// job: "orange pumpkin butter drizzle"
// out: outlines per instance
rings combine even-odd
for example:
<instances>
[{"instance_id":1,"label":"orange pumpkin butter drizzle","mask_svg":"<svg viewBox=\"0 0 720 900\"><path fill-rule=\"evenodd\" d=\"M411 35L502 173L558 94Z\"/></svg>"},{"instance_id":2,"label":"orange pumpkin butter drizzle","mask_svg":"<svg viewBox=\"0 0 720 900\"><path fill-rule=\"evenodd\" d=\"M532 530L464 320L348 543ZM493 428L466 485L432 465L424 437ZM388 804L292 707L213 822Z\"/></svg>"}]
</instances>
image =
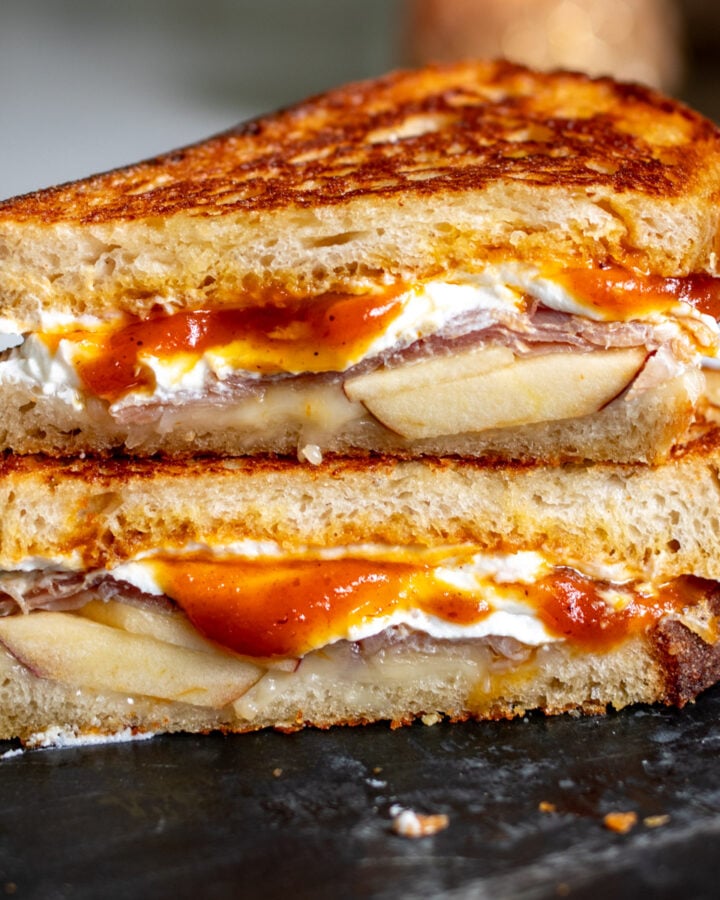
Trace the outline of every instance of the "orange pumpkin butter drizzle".
<instances>
[{"instance_id":1,"label":"orange pumpkin butter drizzle","mask_svg":"<svg viewBox=\"0 0 720 900\"><path fill-rule=\"evenodd\" d=\"M200 355L209 350L225 348L229 364L265 375L286 372L318 372L341 371L363 354L401 312L404 305L399 297L405 288L398 287L380 294L366 295L329 294L312 300L283 306L266 305L246 308L190 311L132 321L109 333L87 331L48 337L48 344L62 337L82 343L82 351L75 364L78 374L87 391L112 403L133 389L154 387L152 370L141 362L144 355L166 359L181 354Z\"/></svg>"},{"instance_id":2,"label":"orange pumpkin butter drizzle","mask_svg":"<svg viewBox=\"0 0 720 900\"><path fill-rule=\"evenodd\" d=\"M241 654L258 657L275 656L298 656L335 640L352 626L408 608L419 608L459 623L476 621L490 611L487 604L442 587L432 579L427 568L410 564L359 559L271 561L208 561L197 559L182 560L166 558L154 561L155 573L165 592L178 603L198 630L208 637Z\"/></svg>"},{"instance_id":3,"label":"orange pumpkin butter drizzle","mask_svg":"<svg viewBox=\"0 0 720 900\"><path fill-rule=\"evenodd\" d=\"M576 571L559 568L532 586L529 599L537 610L539 617L549 632L590 651L601 651L609 648L631 635L647 629L664 617L695 607L706 596L709 583L693 576L679 577L661 586L651 594L635 591L626 594L626 604L615 610L603 600L597 583Z\"/></svg>"},{"instance_id":4,"label":"orange pumpkin butter drizzle","mask_svg":"<svg viewBox=\"0 0 720 900\"><path fill-rule=\"evenodd\" d=\"M694 274L682 277L666 277L649 274L640 274L618 267L568 268L553 277L570 292L602 313L602 318L622 320L654 313L667 313L679 302L686 303L700 312L720 319L720 279L705 274Z\"/></svg>"},{"instance_id":5,"label":"orange pumpkin butter drizzle","mask_svg":"<svg viewBox=\"0 0 720 900\"><path fill-rule=\"evenodd\" d=\"M297 657L347 635L348 629L402 610L417 609L458 626L478 623L493 611L483 591L457 590L434 578L431 565L349 558L333 560L253 560L159 557L151 563L161 588L174 600L200 632L220 644L243 655L258 657ZM662 616L700 598L701 590L677 581L653 596L626 591L627 604L617 610L606 603L596 582L571 569L557 568L530 585L493 584L493 592L526 599L529 613L533 609L549 633L588 650L601 652L654 623Z\"/></svg>"}]
</instances>

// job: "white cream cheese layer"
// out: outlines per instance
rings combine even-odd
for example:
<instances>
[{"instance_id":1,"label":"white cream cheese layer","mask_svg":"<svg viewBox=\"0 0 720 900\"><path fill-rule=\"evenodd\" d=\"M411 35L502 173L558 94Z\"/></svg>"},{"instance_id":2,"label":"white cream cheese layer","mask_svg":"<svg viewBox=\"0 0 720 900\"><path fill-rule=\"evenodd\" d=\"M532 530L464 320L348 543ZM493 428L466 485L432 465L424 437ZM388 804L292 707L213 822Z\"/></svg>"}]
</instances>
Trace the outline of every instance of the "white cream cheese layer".
<instances>
[{"instance_id":1,"label":"white cream cheese layer","mask_svg":"<svg viewBox=\"0 0 720 900\"><path fill-rule=\"evenodd\" d=\"M450 281L433 281L413 288L401 297L402 311L360 356L348 356L345 369L394 347L402 348L442 330L452 320L469 313L487 312L488 326L499 319L511 323L515 320L522 329L523 304L527 295L552 310L579 315L599 321L608 321L608 316L570 292L560 283L542 275L536 267L510 264L489 266L480 272ZM139 361L154 372L155 384L152 389L142 388L130 392L113 406L114 410L140 403L169 403L203 398L210 384L215 387L231 377L257 379L259 373L233 368L222 348L213 348L200 355L184 353L167 358L140 354ZM85 405L85 396L74 367L78 344L61 338L54 353L38 336L30 335L20 345L8 350L5 359L0 362L0 383L22 383L38 392L56 397L78 409ZM662 338L671 341L686 332L696 330L708 360L714 355L713 344L717 342L718 326L713 318L699 313L686 303L674 304L672 316L651 312L638 318L663 328Z\"/></svg>"},{"instance_id":2,"label":"white cream cheese layer","mask_svg":"<svg viewBox=\"0 0 720 900\"><path fill-rule=\"evenodd\" d=\"M57 399L78 410L82 410L85 406L84 394L72 360L74 347L69 341L60 341L56 352L51 352L44 342L35 334L31 334L19 345L10 350L6 359L0 362L0 384L24 384L37 393Z\"/></svg>"},{"instance_id":3,"label":"white cream cheese layer","mask_svg":"<svg viewBox=\"0 0 720 900\"><path fill-rule=\"evenodd\" d=\"M540 553L521 552L514 554L476 554L469 559L456 560L451 557L431 570L439 591L452 587L474 594L490 606L491 611L473 624L460 624L414 609L402 610L389 615L374 617L337 632L330 643L341 640L357 641L377 635L391 627L404 626L423 632L437 639L461 640L495 636L509 637L533 647L559 639L549 633L530 604L525 601L522 585L532 583L550 570ZM164 593L153 571L152 554L115 567L112 571L113 577L126 582L149 594L160 595ZM367 545L350 548L313 549L311 558L334 559L349 557L380 558L381 548ZM266 555L269 546L265 543L255 549L249 541L241 545L247 554L244 559L267 559L269 567L282 556L274 553ZM417 558L405 548L385 548L381 558L411 560ZM424 558L419 552L419 562Z\"/></svg>"}]
</instances>

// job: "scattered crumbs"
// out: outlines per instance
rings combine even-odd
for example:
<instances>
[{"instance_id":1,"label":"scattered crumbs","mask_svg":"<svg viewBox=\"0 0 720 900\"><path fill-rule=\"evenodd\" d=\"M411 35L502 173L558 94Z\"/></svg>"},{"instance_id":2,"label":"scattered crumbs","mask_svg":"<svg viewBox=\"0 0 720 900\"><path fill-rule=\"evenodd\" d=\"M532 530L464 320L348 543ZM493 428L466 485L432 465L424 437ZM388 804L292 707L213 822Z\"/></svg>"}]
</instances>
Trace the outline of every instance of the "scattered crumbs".
<instances>
[{"instance_id":1,"label":"scattered crumbs","mask_svg":"<svg viewBox=\"0 0 720 900\"><path fill-rule=\"evenodd\" d=\"M278 767L272 770L272 776L276 778L280 777L283 773L283 769Z\"/></svg>"},{"instance_id":2,"label":"scattered crumbs","mask_svg":"<svg viewBox=\"0 0 720 900\"><path fill-rule=\"evenodd\" d=\"M626 834L637 824L638 818L636 812L612 812L605 815L602 823L610 830L620 834Z\"/></svg>"},{"instance_id":3,"label":"scattered crumbs","mask_svg":"<svg viewBox=\"0 0 720 900\"><path fill-rule=\"evenodd\" d=\"M546 801L539 801L538 808L540 812L547 813L556 813L557 809L556 805L550 802Z\"/></svg>"},{"instance_id":4,"label":"scattered crumbs","mask_svg":"<svg viewBox=\"0 0 720 900\"><path fill-rule=\"evenodd\" d=\"M23 754L24 750L21 748L16 748L8 750L0 755L0 759L9 759Z\"/></svg>"},{"instance_id":5,"label":"scattered crumbs","mask_svg":"<svg viewBox=\"0 0 720 900\"><path fill-rule=\"evenodd\" d=\"M429 714L424 714L421 718L422 723L427 726L432 726L438 723L442 720L442 716L437 713L431 713Z\"/></svg>"},{"instance_id":6,"label":"scattered crumbs","mask_svg":"<svg viewBox=\"0 0 720 900\"><path fill-rule=\"evenodd\" d=\"M393 805L389 811L393 818L392 825L392 831L397 835L408 838L419 838L433 835L449 827L449 817L444 814L432 814L428 815L417 813L412 810Z\"/></svg>"},{"instance_id":7,"label":"scattered crumbs","mask_svg":"<svg viewBox=\"0 0 720 900\"><path fill-rule=\"evenodd\" d=\"M383 770L381 766L377 766L372 769L372 773L375 775L381 774Z\"/></svg>"},{"instance_id":8,"label":"scattered crumbs","mask_svg":"<svg viewBox=\"0 0 720 900\"><path fill-rule=\"evenodd\" d=\"M567 897L570 893L570 886L564 882L560 882L556 887L556 895L562 897Z\"/></svg>"},{"instance_id":9,"label":"scattered crumbs","mask_svg":"<svg viewBox=\"0 0 720 900\"><path fill-rule=\"evenodd\" d=\"M387 787L387 781L380 779L372 778L368 778L367 783L369 787L377 789L381 789Z\"/></svg>"},{"instance_id":10,"label":"scattered crumbs","mask_svg":"<svg viewBox=\"0 0 720 900\"><path fill-rule=\"evenodd\" d=\"M32 734L24 743L27 749L63 748L151 739L155 733L150 731L146 732L137 731L129 727L120 731L112 733L92 732L77 732L72 729L62 728L58 726L52 726L45 731Z\"/></svg>"},{"instance_id":11,"label":"scattered crumbs","mask_svg":"<svg viewBox=\"0 0 720 900\"><path fill-rule=\"evenodd\" d=\"M648 816L643 819L643 824L649 828L657 828L666 825L670 820L670 816L666 814Z\"/></svg>"},{"instance_id":12,"label":"scattered crumbs","mask_svg":"<svg viewBox=\"0 0 720 900\"><path fill-rule=\"evenodd\" d=\"M3 888L6 895L12 895L16 894L17 890L17 884L11 881L5 883Z\"/></svg>"}]
</instances>

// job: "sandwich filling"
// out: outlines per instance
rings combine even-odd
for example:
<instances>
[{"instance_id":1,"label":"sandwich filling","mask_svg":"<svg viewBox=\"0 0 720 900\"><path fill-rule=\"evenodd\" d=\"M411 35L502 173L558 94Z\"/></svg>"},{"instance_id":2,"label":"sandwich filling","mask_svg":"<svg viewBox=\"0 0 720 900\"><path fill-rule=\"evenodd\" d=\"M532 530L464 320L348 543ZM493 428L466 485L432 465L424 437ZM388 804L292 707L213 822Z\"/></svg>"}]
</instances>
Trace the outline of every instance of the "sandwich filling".
<instances>
[{"instance_id":1,"label":"sandwich filling","mask_svg":"<svg viewBox=\"0 0 720 900\"><path fill-rule=\"evenodd\" d=\"M307 548L290 554L271 542L246 542L220 550L198 545L177 552L153 551L112 568L83 571L53 561L28 559L21 568L0 573L0 617L48 611L71 611L104 621L103 607L118 602L169 614L181 612L199 634L232 653L251 658L299 658L339 641L358 642L398 627L421 632L443 641L503 636L530 646L567 640L581 649L603 651L666 616L690 616L696 597L692 579L682 578L659 583L625 571L622 566L601 567L554 564L538 551L489 554L468 546L429 548L370 545L329 548Z\"/></svg>"},{"instance_id":2,"label":"sandwich filling","mask_svg":"<svg viewBox=\"0 0 720 900\"><path fill-rule=\"evenodd\" d=\"M359 641L400 626L441 639L468 639L501 635L531 646L566 639L585 649L604 649L662 617L677 612L678 599L687 607L692 594L679 592L678 585L645 585L634 582L619 583L584 574L576 568L552 565L538 552L490 555L460 547L431 552L416 550L382 552L348 548L337 553L317 551L295 558L270 561L266 558L248 559L199 553L179 556L158 555L123 566L117 575L154 594L172 598L201 633L233 651L251 657L300 657L340 640Z\"/></svg>"},{"instance_id":3,"label":"sandwich filling","mask_svg":"<svg viewBox=\"0 0 720 900\"><path fill-rule=\"evenodd\" d=\"M46 330L22 336L0 359L0 382L22 384L37 395L52 396L77 412L126 431L131 442L142 443L145 428L167 433L178 429L229 428L265 436L299 430L299 444L324 449L342 431L379 426L406 441L585 416L624 396L714 364L717 352L720 279L697 275L678 278L639 275L616 268L581 268L558 271L511 263L488 266L473 274L411 286L387 286L375 294L331 294L305 302L282 296L240 308L176 311L170 298L158 298L159 313L145 319L48 323ZM455 400L448 409L447 392L453 392ZM427 403L429 389L438 402Z\"/></svg>"},{"instance_id":4,"label":"sandwich filling","mask_svg":"<svg viewBox=\"0 0 720 900\"><path fill-rule=\"evenodd\" d=\"M657 583L617 566L598 568L554 564L540 552L488 553L468 545L432 548L373 545L299 549L291 554L271 542L246 542L219 549L195 544L180 550L149 552L111 568L86 571L67 560L28 559L16 569L0 575L0 671L27 684L56 685L78 697L102 693L138 712L146 702L168 702L220 716L215 725L297 727L305 721L333 720L327 709L319 718L307 708L328 691L350 705L342 720L364 721L387 716L377 704L389 691L410 691L417 697L431 684L451 685L459 709L486 715L507 714L508 708L496 700L521 685L534 685L540 671L557 674L553 659L585 661L591 669L617 657L632 640L650 641L654 630L677 625L708 648L718 643L718 619L709 600L715 584L688 576Z\"/></svg>"}]
</instances>

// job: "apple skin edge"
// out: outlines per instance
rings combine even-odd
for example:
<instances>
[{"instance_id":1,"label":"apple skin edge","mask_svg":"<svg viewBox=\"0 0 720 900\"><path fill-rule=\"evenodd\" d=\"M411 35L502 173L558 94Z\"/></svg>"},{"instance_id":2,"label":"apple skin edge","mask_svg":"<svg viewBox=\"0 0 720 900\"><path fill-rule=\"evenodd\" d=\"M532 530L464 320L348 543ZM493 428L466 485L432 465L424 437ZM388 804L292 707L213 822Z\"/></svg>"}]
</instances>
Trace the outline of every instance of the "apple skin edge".
<instances>
[{"instance_id":1,"label":"apple skin edge","mask_svg":"<svg viewBox=\"0 0 720 900\"><path fill-rule=\"evenodd\" d=\"M388 370L380 369L346 382L344 390L350 400L362 402L368 411L389 430L407 439L421 439L586 416L600 410L626 389L646 362L647 350L638 347L587 352L563 351L517 358L506 348L492 347Z\"/></svg>"},{"instance_id":2,"label":"apple skin edge","mask_svg":"<svg viewBox=\"0 0 720 900\"><path fill-rule=\"evenodd\" d=\"M28 615L15 615L0 619L0 644L34 675L79 687L85 687L188 703L199 706L221 708L241 697L262 677L265 669L225 653L207 653L159 641L147 635L132 634L69 613L57 612L36 612Z\"/></svg>"}]
</instances>

